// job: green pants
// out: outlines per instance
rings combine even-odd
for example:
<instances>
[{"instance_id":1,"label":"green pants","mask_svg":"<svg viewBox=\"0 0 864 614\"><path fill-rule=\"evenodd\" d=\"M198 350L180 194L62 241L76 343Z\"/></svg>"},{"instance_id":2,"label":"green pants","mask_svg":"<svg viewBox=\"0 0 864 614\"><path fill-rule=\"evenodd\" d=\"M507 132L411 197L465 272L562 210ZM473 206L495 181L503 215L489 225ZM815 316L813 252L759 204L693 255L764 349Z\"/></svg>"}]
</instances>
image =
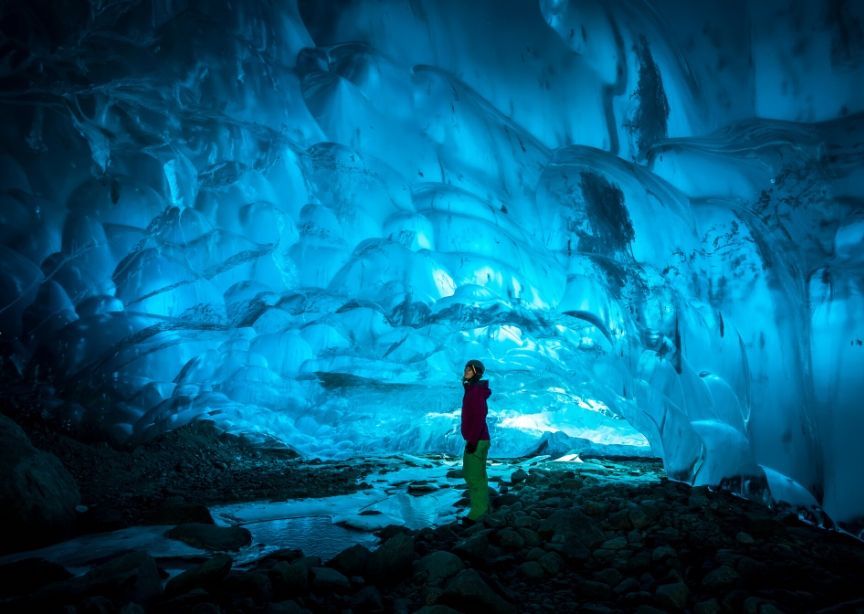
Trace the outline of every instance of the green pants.
<instances>
[{"instance_id":1,"label":"green pants","mask_svg":"<svg viewBox=\"0 0 864 614\"><path fill-rule=\"evenodd\" d=\"M472 453L465 451L463 457L463 473L469 492L471 507L468 518L472 520L476 520L485 514L489 509L488 482L486 467L486 463L490 446L490 440L479 440L476 451Z\"/></svg>"}]
</instances>

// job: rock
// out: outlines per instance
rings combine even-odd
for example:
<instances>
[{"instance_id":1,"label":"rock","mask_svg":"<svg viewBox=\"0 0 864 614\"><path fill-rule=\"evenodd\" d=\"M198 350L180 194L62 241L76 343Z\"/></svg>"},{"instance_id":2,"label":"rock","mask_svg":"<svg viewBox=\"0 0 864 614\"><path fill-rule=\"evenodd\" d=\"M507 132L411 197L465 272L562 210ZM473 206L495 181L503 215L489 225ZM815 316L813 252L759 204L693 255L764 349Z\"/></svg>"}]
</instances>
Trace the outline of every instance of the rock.
<instances>
[{"instance_id":1,"label":"rock","mask_svg":"<svg viewBox=\"0 0 864 614\"><path fill-rule=\"evenodd\" d=\"M613 592L619 595L637 591L640 589L640 585L638 581L631 577L625 578L613 588Z\"/></svg>"},{"instance_id":2,"label":"rock","mask_svg":"<svg viewBox=\"0 0 864 614\"><path fill-rule=\"evenodd\" d=\"M271 601L273 594L272 584L267 574L260 572L230 572L222 581L220 587L223 592L250 598L257 605L265 604Z\"/></svg>"},{"instance_id":3,"label":"rock","mask_svg":"<svg viewBox=\"0 0 864 614\"><path fill-rule=\"evenodd\" d=\"M668 607L682 610L686 607L689 596L689 590L686 584L679 582L670 584L666 584L658 586L655 592L661 602Z\"/></svg>"},{"instance_id":4,"label":"rock","mask_svg":"<svg viewBox=\"0 0 864 614\"><path fill-rule=\"evenodd\" d=\"M504 548L508 550L520 550L525 544L525 540L516 530L505 528L496 532L495 535L499 544Z\"/></svg>"},{"instance_id":5,"label":"rock","mask_svg":"<svg viewBox=\"0 0 864 614\"><path fill-rule=\"evenodd\" d=\"M563 562L560 556L552 552L548 552L538 559L538 562L549 575L557 575L561 570L563 566Z\"/></svg>"},{"instance_id":6,"label":"rock","mask_svg":"<svg viewBox=\"0 0 864 614\"><path fill-rule=\"evenodd\" d=\"M383 599L379 590L377 587L370 585L364 587L352 596L350 601L351 605L354 609L362 612L371 611L380 611L384 609Z\"/></svg>"},{"instance_id":7,"label":"rock","mask_svg":"<svg viewBox=\"0 0 864 614\"><path fill-rule=\"evenodd\" d=\"M593 599L606 599L611 591L605 583L585 579L585 578L577 577L574 582L574 590L578 595Z\"/></svg>"},{"instance_id":8,"label":"rock","mask_svg":"<svg viewBox=\"0 0 864 614\"><path fill-rule=\"evenodd\" d=\"M721 611L720 605L716 599L710 599L696 603L694 607L694 614L719 614Z\"/></svg>"},{"instance_id":9,"label":"rock","mask_svg":"<svg viewBox=\"0 0 864 614\"><path fill-rule=\"evenodd\" d=\"M190 523L215 524L208 508L202 504L189 503L178 501L166 501L161 507L154 512L148 519L155 524L177 524Z\"/></svg>"},{"instance_id":10,"label":"rock","mask_svg":"<svg viewBox=\"0 0 864 614\"><path fill-rule=\"evenodd\" d=\"M659 546L653 550L651 557L654 562L661 561L668 559L677 559L678 555L677 551L673 548L669 546L663 545L665 546Z\"/></svg>"},{"instance_id":11,"label":"rock","mask_svg":"<svg viewBox=\"0 0 864 614\"><path fill-rule=\"evenodd\" d=\"M618 536L602 542L601 548L609 550L620 550L626 548L628 545L627 539L622 536Z\"/></svg>"},{"instance_id":12,"label":"rock","mask_svg":"<svg viewBox=\"0 0 864 614\"><path fill-rule=\"evenodd\" d=\"M7 596L29 594L48 584L69 579L73 576L62 565L39 558L28 558L0 566L0 595Z\"/></svg>"},{"instance_id":13,"label":"rock","mask_svg":"<svg viewBox=\"0 0 864 614\"><path fill-rule=\"evenodd\" d=\"M727 565L721 565L707 574L702 581L702 586L707 589L711 590L724 588L733 585L740 577L738 573L731 567Z\"/></svg>"},{"instance_id":14,"label":"rock","mask_svg":"<svg viewBox=\"0 0 864 614\"><path fill-rule=\"evenodd\" d=\"M166 532L166 537L181 541L195 547L211 550L237 550L251 543L251 533L245 528L233 526L227 527L198 523L184 523Z\"/></svg>"},{"instance_id":15,"label":"rock","mask_svg":"<svg viewBox=\"0 0 864 614\"><path fill-rule=\"evenodd\" d=\"M369 549L360 544L356 544L342 551L329 561L328 565L338 570L348 576L361 576L365 574L370 554Z\"/></svg>"},{"instance_id":16,"label":"rock","mask_svg":"<svg viewBox=\"0 0 864 614\"><path fill-rule=\"evenodd\" d=\"M440 598L441 603L458 607L462 611L476 608L481 610L505 613L516 613L516 608L491 589L489 585L482 579L478 572L472 569L464 569L448 582Z\"/></svg>"},{"instance_id":17,"label":"rock","mask_svg":"<svg viewBox=\"0 0 864 614\"><path fill-rule=\"evenodd\" d=\"M629 509L628 514L632 526L636 529L642 529L648 526L651 522L649 516L640 508L635 506Z\"/></svg>"},{"instance_id":18,"label":"rock","mask_svg":"<svg viewBox=\"0 0 864 614\"><path fill-rule=\"evenodd\" d=\"M370 554L367 569L367 575L373 582L385 584L393 583L405 577L411 571L411 564L414 557L414 536L402 533L393 536L375 551Z\"/></svg>"},{"instance_id":19,"label":"rock","mask_svg":"<svg viewBox=\"0 0 864 614\"><path fill-rule=\"evenodd\" d=\"M414 573L421 578L423 582L434 585L439 583L454 575L463 569L464 565L459 557L452 553L447 551L436 551L425 556L414 563Z\"/></svg>"},{"instance_id":20,"label":"rock","mask_svg":"<svg viewBox=\"0 0 864 614\"><path fill-rule=\"evenodd\" d=\"M493 532L489 529L485 529L456 544L452 550L461 557L476 561L481 560L486 556L489 548L488 536Z\"/></svg>"},{"instance_id":21,"label":"rock","mask_svg":"<svg viewBox=\"0 0 864 614\"><path fill-rule=\"evenodd\" d=\"M409 484L407 488L408 493L417 496L419 496L433 492L439 489L437 485L428 483L424 481L418 481Z\"/></svg>"},{"instance_id":22,"label":"rock","mask_svg":"<svg viewBox=\"0 0 864 614\"><path fill-rule=\"evenodd\" d=\"M302 607L293 600L288 600L279 602L271 603L266 610L267 614L309 614L310 610Z\"/></svg>"},{"instance_id":23,"label":"rock","mask_svg":"<svg viewBox=\"0 0 864 614\"><path fill-rule=\"evenodd\" d=\"M539 547L531 547L527 552L524 557L528 560L538 560L545 555L547 551Z\"/></svg>"},{"instance_id":24,"label":"rock","mask_svg":"<svg viewBox=\"0 0 864 614\"><path fill-rule=\"evenodd\" d=\"M522 469L518 469L511 474L510 481L511 484L517 484L525 481L528 476L526 472Z\"/></svg>"},{"instance_id":25,"label":"rock","mask_svg":"<svg viewBox=\"0 0 864 614\"><path fill-rule=\"evenodd\" d=\"M556 510L540 523L537 531L540 537L555 543L565 543L571 546L579 545L589 547L603 539L603 533L596 525L594 520L577 510L571 509Z\"/></svg>"},{"instance_id":26,"label":"rock","mask_svg":"<svg viewBox=\"0 0 864 614\"><path fill-rule=\"evenodd\" d=\"M70 534L76 524L76 509L80 502L80 494L76 483L57 457L33 447L23 430L12 420L0 414L0 474L3 478L0 482L0 524L3 528L4 536L0 544L0 552L8 552L45 544Z\"/></svg>"},{"instance_id":27,"label":"rock","mask_svg":"<svg viewBox=\"0 0 864 614\"><path fill-rule=\"evenodd\" d=\"M622 581L622 574L616 569L612 568L608 568L594 574L594 578L610 586L616 586Z\"/></svg>"},{"instance_id":28,"label":"rock","mask_svg":"<svg viewBox=\"0 0 864 614\"><path fill-rule=\"evenodd\" d=\"M162 612L187 612L192 611L205 613L214 612L218 613L219 609L214 606L212 602L214 598L208 591L199 588L167 599L159 599L157 603L157 607L152 609Z\"/></svg>"},{"instance_id":29,"label":"rock","mask_svg":"<svg viewBox=\"0 0 864 614\"><path fill-rule=\"evenodd\" d=\"M743 531L736 534L736 541L741 544L746 545L755 543L754 539L751 535Z\"/></svg>"},{"instance_id":30,"label":"rock","mask_svg":"<svg viewBox=\"0 0 864 614\"><path fill-rule=\"evenodd\" d=\"M335 591L340 592L349 590L351 585L347 577L338 571L328 567L313 567L311 570L311 582L313 590L322 591Z\"/></svg>"},{"instance_id":31,"label":"rock","mask_svg":"<svg viewBox=\"0 0 864 614\"><path fill-rule=\"evenodd\" d=\"M530 547L539 545L541 541L539 536L536 531L529 528L520 527L517 530L522 537L526 546Z\"/></svg>"},{"instance_id":32,"label":"rock","mask_svg":"<svg viewBox=\"0 0 864 614\"><path fill-rule=\"evenodd\" d=\"M302 595L309 591L309 578L310 568L303 559L289 563L285 561L280 562L273 566L267 573L270 578L274 594L278 598L283 598Z\"/></svg>"},{"instance_id":33,"label":"rock","mask_svg":"<svg viewBox=\"0 0 864 614\"><path fill-rule=\"evenodd\" d=\"M160 576L154 559L145 552L133 551L111 560L90 570L83 578L88 594L100 594L118 600L146 603L161 593L162 589L162 580Z\"/></svg>"},{"instance_id":34,"label":"rock","mask_svg":"<svg viewBox=\"0 0 864 614\"><path fill-rule=\"evenodd\" d=\"M223 554L217 554L199 566L189 569L170 579L166 586L166 594L174 595L190 591L195 588L203 588L211 591L230 571L233 564L233 558Z\"/></svg>"},{"instance_id":35,"label":"rock","mask_svg":"<svg viewBox=\"0 0 864 614\"><path fill-rule=\"evenodd\" d=\"M441 604L436 604L438 605L425 606L413 613L416 614L460 614L460 611Z\"/></svg>"},{"instance_id":36,"label":"rock","mask_svg":"<svg viewBox=\"0 0 864 614\"><path fill-rule=\"evenodd\" d=\"M543 578L546 574L544 567L537 561L526 561L519 566L519 571L525 576L530 579L538 579Z\"/></svg>"}]
</instances>

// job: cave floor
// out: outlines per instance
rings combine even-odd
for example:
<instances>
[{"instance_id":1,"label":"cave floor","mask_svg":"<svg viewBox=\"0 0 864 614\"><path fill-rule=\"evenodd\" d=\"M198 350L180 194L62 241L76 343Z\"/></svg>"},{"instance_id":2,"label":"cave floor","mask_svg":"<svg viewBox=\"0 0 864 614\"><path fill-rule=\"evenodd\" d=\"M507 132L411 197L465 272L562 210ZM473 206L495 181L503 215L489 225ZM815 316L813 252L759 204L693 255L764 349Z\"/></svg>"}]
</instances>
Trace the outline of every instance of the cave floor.
<instances>
[{"instance_id":1,"label":"cave floor","mask_svg":"<svg viewBox=\"0 0 864 614\"><path fill-rule=\"evenodd\" d=\"M80 610L118 611L129 602L143 604L146 611L238 611L243 612L364 611L441 613L457 611L592 612L864 612L860 572L864 567L864 545L850 537L805 525L795 516L719 491L668 481L657 460L590 458L492 460L489 469L494 508L483 521L467 528L455 522L465 508L460 459L443 456L387 456L344 462L305 462L281 450L259 450L236 438L216 434L205 424L186 427L136 452L83 444L48 433L30 433L35 445L57 454L80 483L83 505L81 535L68 542L0 559L4 611L76 607ZM175 523L210 520L225 530L237 525L249 530L249 543L219 552L164 536ZM32 594L14 596L16 576L33 573L35 556L49 561L54 571L41 583L28 582ZM147 584L142 569L158 569L161 580ZM57 580L58 565L78 576Z\"/></svg>"}]
</instances>

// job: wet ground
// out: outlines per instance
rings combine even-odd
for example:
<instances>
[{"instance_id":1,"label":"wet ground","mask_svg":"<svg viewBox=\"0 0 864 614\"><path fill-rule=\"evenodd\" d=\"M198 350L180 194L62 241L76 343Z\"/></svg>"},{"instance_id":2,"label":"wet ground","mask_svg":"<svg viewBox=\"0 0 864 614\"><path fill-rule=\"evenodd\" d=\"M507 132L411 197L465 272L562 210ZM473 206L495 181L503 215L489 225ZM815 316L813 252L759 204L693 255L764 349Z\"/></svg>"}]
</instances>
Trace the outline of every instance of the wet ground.
<instances>
[{"instance_id":1,"label":"wet ground","mask_svg":"<svg viewBox=\"0 0 864 614\"><path fill-rule=\"evenodd\" d=\"M864 566L864 545L848 536L824 531L800 522L796 514L774 510L729 493L667 481L657 460L565 457L491 461L489 468L493 510L481 523L464 528L455 521L466 505L458 458L399 455L364 459L351 463L306 463L282 450L257 450L238 439L216 434L206 425L193 425L137 451L88 446L47 432L32 439L59 456L79 481L86 510L78 538L0 560L0 610L13 611L320 612L595 612L864 612L860 573ZM203 510L221 533L213 537L200 517Z\"/></svg>"}]
</instances>

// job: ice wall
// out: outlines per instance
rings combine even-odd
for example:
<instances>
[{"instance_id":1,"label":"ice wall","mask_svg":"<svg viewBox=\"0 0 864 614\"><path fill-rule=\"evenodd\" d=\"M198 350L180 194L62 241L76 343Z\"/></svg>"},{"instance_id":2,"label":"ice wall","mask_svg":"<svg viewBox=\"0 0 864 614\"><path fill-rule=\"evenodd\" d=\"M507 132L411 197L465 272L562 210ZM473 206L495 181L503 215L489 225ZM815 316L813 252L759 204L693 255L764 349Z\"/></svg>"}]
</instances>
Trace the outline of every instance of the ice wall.
<instances>
[{"instance_id":1,"label":"ice wall","mask_svg":"<svg viewBox=\"0 0 864 614\"><path fill-rule=\"evenodd\" d=\"M485 361L492 384L490 424L498 456L590 448L661 455L671 476L699 484L726 484L749 494L823 506L833 518L854 525L864 513L864 456L862 288L864 257L864 5L836 0L829 2L540 1L528 2L387 1L218 3L189 0L71 3L20 1L2 5L0 150L0 348L5 382L27 381L41 412L75 429L119 442L142 440L195 419L209 418L230 431L282 441L307 454L337 457L392 450L457 452L461 368L468 357Z\"/></svg>"}]
</instances>

